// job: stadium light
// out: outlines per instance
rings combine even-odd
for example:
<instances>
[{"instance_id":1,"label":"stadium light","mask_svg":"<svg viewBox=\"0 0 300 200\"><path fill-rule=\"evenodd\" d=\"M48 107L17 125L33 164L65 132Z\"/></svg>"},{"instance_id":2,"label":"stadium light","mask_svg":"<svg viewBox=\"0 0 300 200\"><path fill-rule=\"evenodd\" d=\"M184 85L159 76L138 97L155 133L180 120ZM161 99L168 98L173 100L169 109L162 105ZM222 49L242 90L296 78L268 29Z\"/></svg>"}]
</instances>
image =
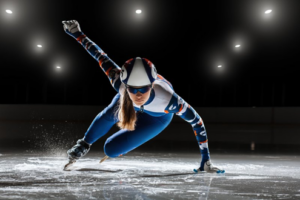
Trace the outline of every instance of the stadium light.
<instances>
[{"instance_id":1,"label":"stadium light","mask_svg":"<svg viewBox=\"0 0 300 200\"><path fill-rule=\"evenodd\" d=\"M268 14L272 12L272 10L267 10L266 9L265 14Z\"/></svg>"}]
</instances>

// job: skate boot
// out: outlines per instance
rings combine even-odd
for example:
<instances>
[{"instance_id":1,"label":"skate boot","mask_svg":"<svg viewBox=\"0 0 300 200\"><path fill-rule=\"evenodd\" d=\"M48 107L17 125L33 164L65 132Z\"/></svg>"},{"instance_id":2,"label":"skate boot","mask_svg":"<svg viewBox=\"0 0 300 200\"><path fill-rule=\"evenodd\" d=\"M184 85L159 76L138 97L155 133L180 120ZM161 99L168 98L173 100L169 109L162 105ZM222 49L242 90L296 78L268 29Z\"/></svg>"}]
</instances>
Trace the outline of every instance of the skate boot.
<instances>
[{"instance_id":1,"label":"skate boot","mask_svg":"<svg viewBox=\"0 0 300 200\"><path fill-rule=\"evenodd\" d=\"M225 170L219 168L215 166L211 163L211 160L209 160L205 162L204 163L203 167L201 167L198 169L194 169L195 174L196 173L201 172L216 173L220 174L225 173Z\"/></svg>"},{"instance_id":2,"label":"skate boot","mask_svg":"<svg viewBox=\"0 0 300 200\"><path fill-rule=\"evenodd\" d=\"M79 139L75 145L70 149L67 152L69 160L69 162L64 166L64 170L67 170L69 166L73 165L78 159L84 156L89 152L91 144L89 144L82 139Z\"/></svg>"}]
</instances>

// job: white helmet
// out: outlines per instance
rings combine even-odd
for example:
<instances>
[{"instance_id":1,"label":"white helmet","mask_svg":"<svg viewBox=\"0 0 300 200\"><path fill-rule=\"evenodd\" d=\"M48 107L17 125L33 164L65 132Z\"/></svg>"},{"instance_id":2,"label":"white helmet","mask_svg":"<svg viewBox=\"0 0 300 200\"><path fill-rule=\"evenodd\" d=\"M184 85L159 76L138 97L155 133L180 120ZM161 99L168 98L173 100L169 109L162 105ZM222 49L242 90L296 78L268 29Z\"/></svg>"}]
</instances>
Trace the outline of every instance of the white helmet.
<instances>
[{"instance_id":1,"label":"white helmet","mask_svg":"<svg viewBox=\"0 0 300 200\"><path fill-rule=\"evenodd\" d=\"M122 66L121 71L120 80L126 85L131 86L135 86L137 87L149 85L155 81L157 77L157 72L155 67L153 63L147 59L145 58L135 57L137 58L132 58L126 61L124 65Z\"/></svg>"}]
</instances>

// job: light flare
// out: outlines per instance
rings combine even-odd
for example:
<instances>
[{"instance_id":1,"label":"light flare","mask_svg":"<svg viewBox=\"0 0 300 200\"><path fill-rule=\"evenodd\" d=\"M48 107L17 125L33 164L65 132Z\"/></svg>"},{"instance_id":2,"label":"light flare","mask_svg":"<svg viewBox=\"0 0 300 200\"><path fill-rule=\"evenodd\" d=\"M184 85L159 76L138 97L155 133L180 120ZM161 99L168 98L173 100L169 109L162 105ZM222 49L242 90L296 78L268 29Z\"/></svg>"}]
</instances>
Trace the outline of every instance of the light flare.
<instances>
[{"instance_id":1,"label":"light flare","mask_svg":"<svg viewBox=\"0 0 300 200\"><path fill-rule=\"evenodd\" d=\"M272 10L267 10L266 9L265 14L268 14L272 12Z\"/></svg>"}]
</instances>

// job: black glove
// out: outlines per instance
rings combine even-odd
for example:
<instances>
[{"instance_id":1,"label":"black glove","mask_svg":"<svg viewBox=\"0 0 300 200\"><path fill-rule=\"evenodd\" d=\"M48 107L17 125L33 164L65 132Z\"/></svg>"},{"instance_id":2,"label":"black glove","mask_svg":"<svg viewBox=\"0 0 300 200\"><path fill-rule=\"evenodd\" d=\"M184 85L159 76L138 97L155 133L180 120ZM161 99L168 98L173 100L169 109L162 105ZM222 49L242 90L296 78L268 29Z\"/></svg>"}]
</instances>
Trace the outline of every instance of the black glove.
<instances>
[{"instance_id":1,"label":"black glove","mask_svg":"<svg viewBox=\"0 0 300 200\"><path fill-rule=\"evenodd\" d=\"M68 156L70 160L77 160L82 157L86 155L89 152L91 144L89 144L82 139L80 139L76 142L78 143L72 147L72 148L67 151Z\"/></svg>"}]
</instances>

